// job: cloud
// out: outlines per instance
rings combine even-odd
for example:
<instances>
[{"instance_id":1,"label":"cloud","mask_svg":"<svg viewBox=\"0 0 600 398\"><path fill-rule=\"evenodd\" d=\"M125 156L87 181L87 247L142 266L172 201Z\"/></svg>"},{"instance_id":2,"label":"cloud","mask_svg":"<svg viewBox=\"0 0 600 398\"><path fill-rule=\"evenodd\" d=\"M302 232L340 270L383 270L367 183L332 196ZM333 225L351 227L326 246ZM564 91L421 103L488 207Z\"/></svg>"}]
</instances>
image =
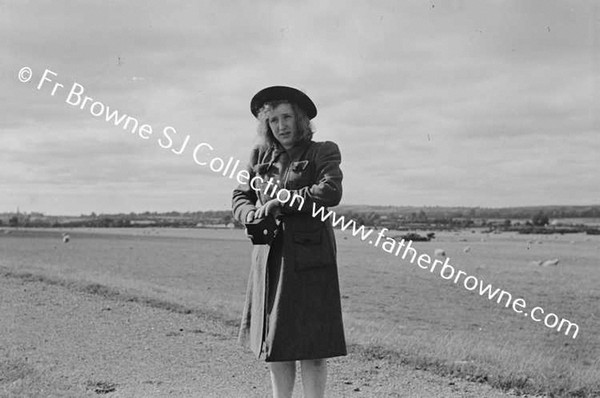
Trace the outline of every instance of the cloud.
<instances>
[{"instance_id":1,"label":"cloud","mask_svg":"<svg viewBox=\"0 0 600 398\"><path fill-rule=\"evenodd\" d=\"M593 2L521 1L474 2L457 0L443 3L386 1L374 3L312 2L302 3L261 1L249 3L188 2L70 3L65 2L5 3L0 14L0 91L4 117L0 124L3 145L0 178L12 193L0 201L0 208L10 209L34 196L37 210L52 211L63 201L74 211L117 211L121 208L172 209L171 204L227 208L234 183L194 164L189 151L179 157L157 146L162 129L169 125L177 129L177 144L190 135L190 143L210 142L216 156L246 160L255 135L255 122L247 104L254 93L267 85L284 84L302 88L315 100L319 109L316 140L335 140L343 151L345 203L508 206L546 203L551 193L553 203L580 204L597 201L598 174L600 141L595 137L600 125L597 113L600 88L599 10ZM64 102L68 91L75 81L85 87L85 95L153 127L153 137L146 141ZM65 86L51 97L51 84L35 89L46 67L59 74L53 79ZM30 66L35 73L31 83L20 83L16 77L21 66ZM201 201L193 188L211 183Z\"/></svg>"}]
</instances>

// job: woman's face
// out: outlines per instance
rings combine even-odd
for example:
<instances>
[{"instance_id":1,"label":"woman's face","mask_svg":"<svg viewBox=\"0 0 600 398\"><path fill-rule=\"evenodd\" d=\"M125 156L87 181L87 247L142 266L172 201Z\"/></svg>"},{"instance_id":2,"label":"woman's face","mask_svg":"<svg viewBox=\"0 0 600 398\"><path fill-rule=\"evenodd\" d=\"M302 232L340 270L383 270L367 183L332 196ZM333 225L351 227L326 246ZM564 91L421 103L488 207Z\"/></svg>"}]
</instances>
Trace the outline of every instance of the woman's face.
<instances>
[{"instance_id":1,"label":"woman's face","mask_svg":"<svg viewBox=\"0 0 600 398\"><path fill-rule=\"evenodd\" d=\"M268 119L269 126L275 138L285 149L289 149L294 146L298 139L298 134L296 126L296 116L291 105L287 103L284 103L279 105L270 112Z\"/></svg>"}]
</instances>

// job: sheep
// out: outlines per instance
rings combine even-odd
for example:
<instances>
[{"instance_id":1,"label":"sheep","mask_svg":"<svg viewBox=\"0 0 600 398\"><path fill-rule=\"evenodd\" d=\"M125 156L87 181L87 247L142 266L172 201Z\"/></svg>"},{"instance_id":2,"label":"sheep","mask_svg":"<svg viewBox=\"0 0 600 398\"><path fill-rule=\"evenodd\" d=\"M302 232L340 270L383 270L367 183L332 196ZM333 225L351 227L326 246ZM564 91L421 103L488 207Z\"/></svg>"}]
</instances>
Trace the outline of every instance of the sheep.
<instances>
[{"instance_id":1,"label":"sheep","mask_svg":"<svg viewBox=\"0 0 600 398\"><path fill-rule=\"evenodd\" d=\"M556 258L554 259L544 261L539 265L543 267L552 266L557 266L559 263L559 259Z\"/></svg>"},{"instance_id":2,"label":"sheep","mask_svg":"<svg viewBox=\"0 0 600 398\"><path fill-rule=\"evenodd\" d=\"M556 259L542 260L537 260L529 262L529 265L534 266L548 267L549 266L558 266L559 262L559 259L555 258Z\"/></svg>"},{"instance_id":3,"label":"sheep","mask_svg":"<svg viewBox=\"0 0 600 398\"><path fill-rule=\"evenodd\" d=\"M445 257L446 255L446 254L445 250L441 249L438 248L437 250L436 248L434 252L435 256Z\"/></svg>"}]
</instances>

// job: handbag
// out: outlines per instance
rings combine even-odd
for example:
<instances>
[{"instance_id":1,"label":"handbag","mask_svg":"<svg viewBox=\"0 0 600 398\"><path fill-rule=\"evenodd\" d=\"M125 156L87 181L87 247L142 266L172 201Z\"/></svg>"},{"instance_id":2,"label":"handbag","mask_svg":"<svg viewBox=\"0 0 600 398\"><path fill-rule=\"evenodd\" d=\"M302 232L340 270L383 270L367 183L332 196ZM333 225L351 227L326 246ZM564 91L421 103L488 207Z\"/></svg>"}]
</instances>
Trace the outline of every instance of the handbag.
<instances>
[{"instance_id":1,"label":"handbag","mask_svg":"<svg viewBox=\"0 0 600 398\"><path fill-rule=\"evenodd\" d=\"M259 245L270 244L274 239L276 235L277 229L277 224L275 218L270 215L260 219L256 219L250 222L245 224L247 237L248 236L254 245Z\"/></svg>"}]
</instances>

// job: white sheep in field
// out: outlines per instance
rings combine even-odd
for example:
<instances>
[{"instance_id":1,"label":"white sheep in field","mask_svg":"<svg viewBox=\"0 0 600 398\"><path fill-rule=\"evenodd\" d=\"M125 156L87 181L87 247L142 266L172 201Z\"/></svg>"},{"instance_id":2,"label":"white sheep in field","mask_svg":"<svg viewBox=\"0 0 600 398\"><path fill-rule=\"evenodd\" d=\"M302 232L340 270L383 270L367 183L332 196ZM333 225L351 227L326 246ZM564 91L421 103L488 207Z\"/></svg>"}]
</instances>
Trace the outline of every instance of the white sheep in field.
<instances>
[{"instance_id":1,"label":"white sheep in field","mask_svg":"<svg viewBox=\"0 0 600 398\"><path fill-rule=\"evenodd\" d=\"M533 266L539 266L543 267L554 266L558 266L559 262L559 259L555 258L556 259L544 260L539 260L531 261L529 264Z\"/></svg>"},{"instance_id":2,"label":"white sheep in field","mask_svg":"<svg viewBox=\"0 0 600 398\"><path fill-rule=\"evenodd\" d=\"M557 266L559 263L559 259L556 258L554 259L544 261L539 265L543 267L552 266Z\"/></svg>"},{"instance_id":3,"label":"white sheep in field","mask_svg":"<svg viewBox=\"0 0 600 398\"><path fill-rule=\"evenodd\" d=\"M434 254L436 256L445 257L446 255L446 254L445 250L441 249L437 248L439 249L435 249Z\"/></svg>"},{"instance_id":4,"label":"white sheep in field","mask_svg":"<svg viewBox=\"0 0 600 398\"><path fill-rule=\"evenodd\" d=\"M63 243L68 243L70 240L70 235L67 233L63 233L62 238Z\"/></svg>"}]
</instances>

